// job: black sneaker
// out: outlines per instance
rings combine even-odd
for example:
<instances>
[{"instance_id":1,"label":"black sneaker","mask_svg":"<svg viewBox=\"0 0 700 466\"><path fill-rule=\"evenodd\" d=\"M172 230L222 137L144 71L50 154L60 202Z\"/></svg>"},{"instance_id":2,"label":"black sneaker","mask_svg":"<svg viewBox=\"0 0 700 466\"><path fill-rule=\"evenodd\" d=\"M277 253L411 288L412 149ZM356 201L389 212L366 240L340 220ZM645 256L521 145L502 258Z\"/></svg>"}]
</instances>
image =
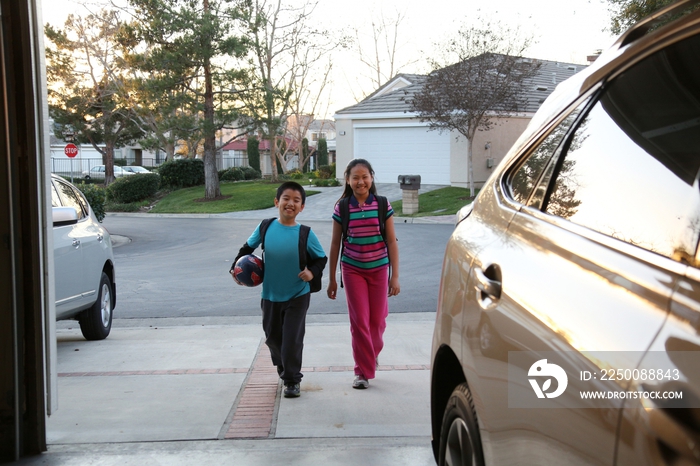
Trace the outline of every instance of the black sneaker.
<instances>
[{"instance_id":1,"label":"black sneaker","mask_svg":"<svg viewBox=\"0 0 700 466\"><path fill-rule=\"evenodd\" d=\"M291 382L289 383L285 383L284 393L284 397L287 398L299 397L300 395L300 384L298 383Z\"/></svg>"}]
</instances>

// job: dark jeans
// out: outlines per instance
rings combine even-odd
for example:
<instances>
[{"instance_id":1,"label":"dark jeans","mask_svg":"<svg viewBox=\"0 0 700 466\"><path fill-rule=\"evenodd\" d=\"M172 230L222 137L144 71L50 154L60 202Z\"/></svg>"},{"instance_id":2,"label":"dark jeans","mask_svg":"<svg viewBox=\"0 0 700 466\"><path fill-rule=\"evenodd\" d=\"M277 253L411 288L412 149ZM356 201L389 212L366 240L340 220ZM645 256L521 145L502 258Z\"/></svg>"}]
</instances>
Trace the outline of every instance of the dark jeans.
<instances>
[{"instance_id":1,"label":"dark jeans","mask_svg":"<svg viewBox=\"0 0 700 466\"><path fill-rule=\"evenodd\" d=\"M261 300L261 306L263 319L262 323L266 338L265 344L269 347L272 361L278 368L278 372L285 383L299 383L303 376L301 372L302 363L303 341L305 333L305 320L310 301L310 293L301 296L285 302L273 302L266 300Z\"/></svg>"}]
</instances>

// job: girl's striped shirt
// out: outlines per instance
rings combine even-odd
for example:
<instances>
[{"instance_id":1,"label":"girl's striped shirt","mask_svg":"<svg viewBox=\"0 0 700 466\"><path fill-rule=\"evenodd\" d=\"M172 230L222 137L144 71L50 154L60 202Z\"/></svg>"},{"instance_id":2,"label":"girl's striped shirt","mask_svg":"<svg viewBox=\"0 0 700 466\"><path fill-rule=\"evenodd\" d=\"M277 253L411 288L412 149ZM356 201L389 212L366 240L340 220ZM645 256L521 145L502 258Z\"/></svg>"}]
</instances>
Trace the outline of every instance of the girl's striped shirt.
<instances>
[{"instance_id":1,"label":"girl's striped shirt","mask_svg":"<svg viewBox=\"0 0 700 466\"><path fill-rule=\"evenodd\" d=\"M371 269L389 265L389 261L387 247L381 235L378 217L378 203L374 195L370 194L364 205L361 209L356 198L351 196L349 202L348 238L344 242L344 247L341 262L348 265L363 269ZM339 203L336 204L333 215L335 221L342 225ZM391 204L387 201L387 219L394 214Z\"/></svg>"}]
</instances>

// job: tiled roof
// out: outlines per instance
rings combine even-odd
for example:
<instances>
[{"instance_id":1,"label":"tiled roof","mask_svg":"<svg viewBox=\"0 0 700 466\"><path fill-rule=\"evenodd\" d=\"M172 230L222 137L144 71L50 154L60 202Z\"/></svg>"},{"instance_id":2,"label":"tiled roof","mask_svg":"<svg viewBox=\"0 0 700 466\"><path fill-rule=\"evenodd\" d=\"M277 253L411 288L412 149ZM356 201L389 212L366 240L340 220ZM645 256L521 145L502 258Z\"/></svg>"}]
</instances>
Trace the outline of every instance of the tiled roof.
<instances>
[{"instance_id":1,"label":"tiled roof","mask_svg":"<svg viewBox=\"0 0 700 466\"><path fill-rule=\"evenodd\" d=\"M413 75L403 74L396 77L359 103L335 112L340 115L390 113L411 113L409 102L416 93L420 92L427 77L426 75ZM526 88L524 97L528 100L524 111L534 113L559 83L565 80L587 66L546 60L530 59L541 62L541 66L536 76L526 82ZM412 84L385 94L379 92L400 78L404 78Z\"/></svg>"},{"instance_id":2,"label":"tiled roof","mask_svg":"<svg viewBox=\"0 0 700 466\"><path fill-rule=\"evenodd\" d=\"M409 111L410 106L406 103L405 99L409 98L421 89L427 77L424 75L411 75L409 80L412 84L397 90L374 97L382 88L379 89L374 93L359 103L336 112L338 114L380 113L386 113L405 112ZM407 77L407 75L399 75L391 82L400 77Z\"/></svg>"}]
</instances>

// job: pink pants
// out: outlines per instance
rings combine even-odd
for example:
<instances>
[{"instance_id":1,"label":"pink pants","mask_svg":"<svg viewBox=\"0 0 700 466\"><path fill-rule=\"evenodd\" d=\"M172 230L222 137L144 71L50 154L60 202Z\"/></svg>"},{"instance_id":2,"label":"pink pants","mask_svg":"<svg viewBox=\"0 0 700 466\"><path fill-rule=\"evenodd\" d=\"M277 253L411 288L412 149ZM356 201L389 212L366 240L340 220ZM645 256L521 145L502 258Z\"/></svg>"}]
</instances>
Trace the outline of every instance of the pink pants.
<instances>
[{"instance_id":1,"label":"pink pants","mask_svg":"<svg viewBox=\"0 0 700 466\"><path fill-rule=\"evenodd\" d=\"M370 270L363 270L342 264L342 274L348 306L351 331L353 355L355 363L354 372L368 379L373 379L375 375L376 360L384 345L383 336L386 326L386 318L388 314L387 294L388 290L388 266Z\"/></svg>"}]
</instances>

